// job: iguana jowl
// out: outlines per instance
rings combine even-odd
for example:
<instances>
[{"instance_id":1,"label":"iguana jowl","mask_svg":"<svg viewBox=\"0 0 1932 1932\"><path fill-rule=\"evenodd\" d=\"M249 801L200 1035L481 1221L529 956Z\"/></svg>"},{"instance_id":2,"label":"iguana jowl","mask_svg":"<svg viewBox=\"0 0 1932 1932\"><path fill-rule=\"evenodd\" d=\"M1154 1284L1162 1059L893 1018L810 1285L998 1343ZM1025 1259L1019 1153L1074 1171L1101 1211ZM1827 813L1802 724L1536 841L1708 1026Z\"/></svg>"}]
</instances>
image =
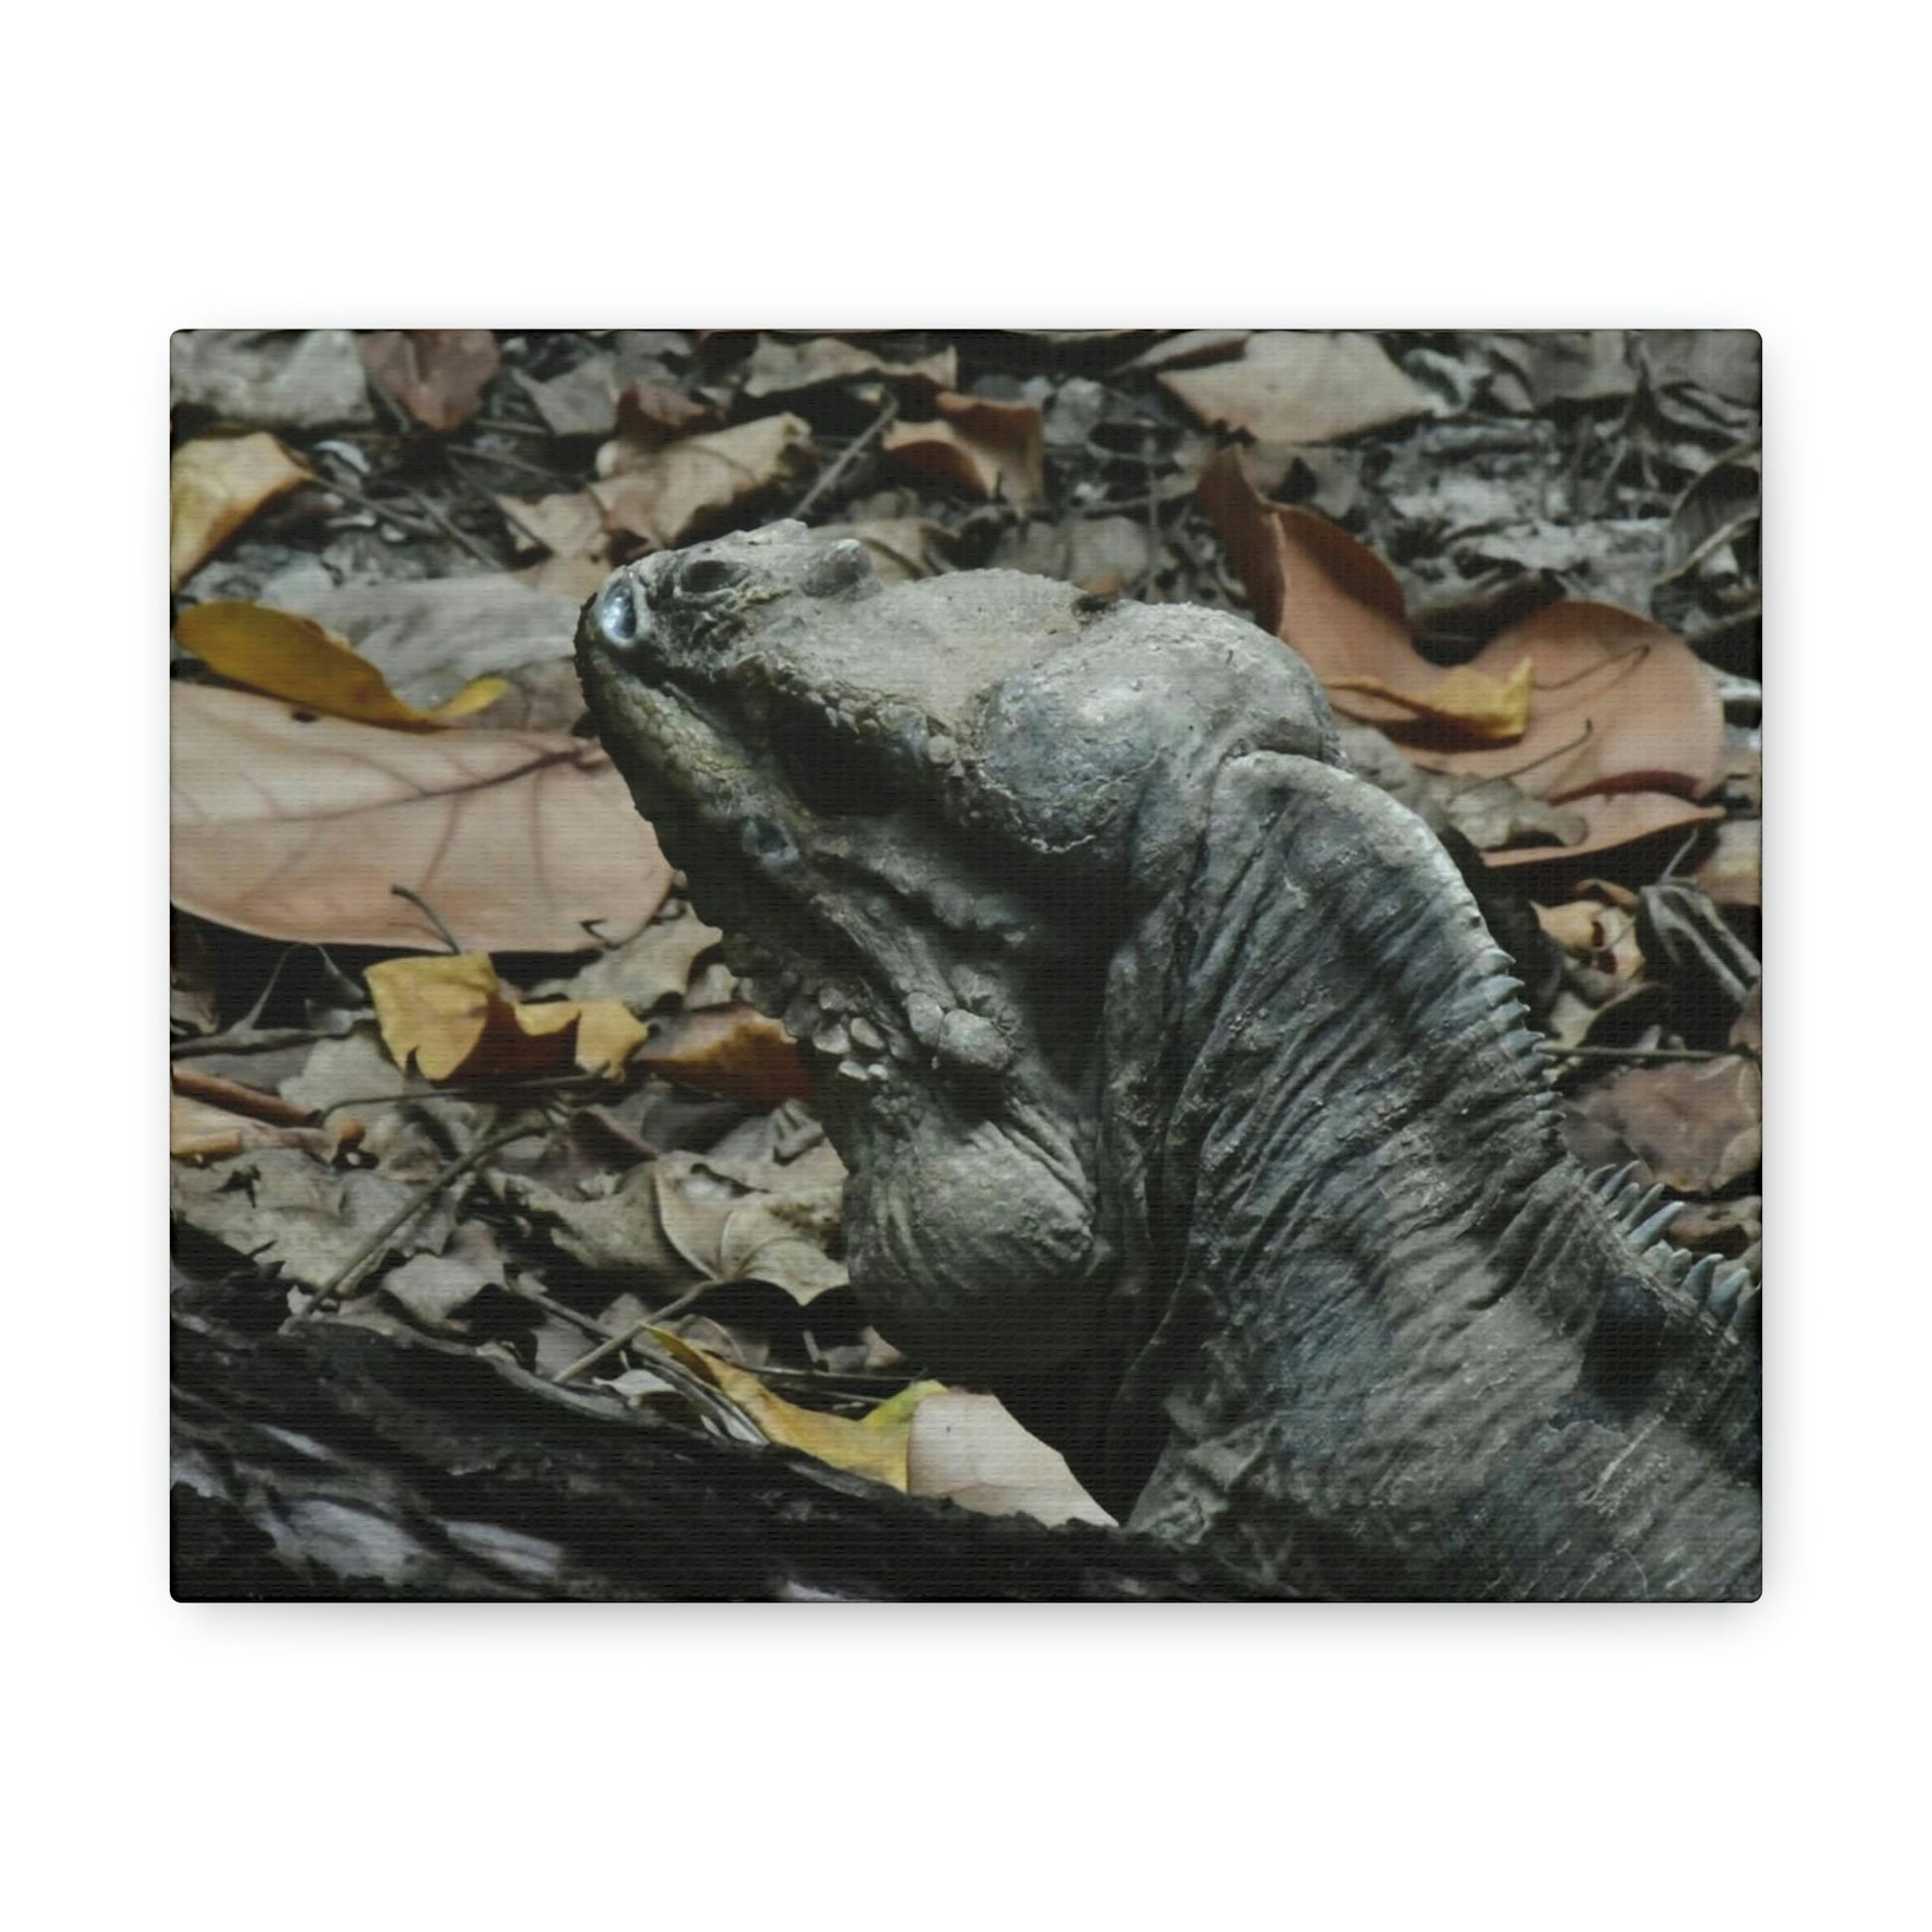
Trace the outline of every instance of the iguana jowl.
<instances>
[{"instance_id":1,"label":"iguana jowl","mask_svg":"<svg viewBox=\"0 0 1932 1932\"><path fill-rule=\"evenodd\" d=\"M599 731L735 963L805 1045L829 1131L851 1170L845 1218L853 1282L884 1332L939 1372L993 1386L1134 1529L1208 1548L1269 1585L1339 1596L1724 1598L1758 1593L1756 1286L1666 1244L1667 1214L1629 1183L1591 1184L1566 1154L1515 984L1444 849L1413 815L1346 770L1318 683L1289 648L1225 612L1098 600L1047 579L991 571L884 587L863 548L782 523L626 566L584 611L578 660Z\"/></svg>"}]
</instances>

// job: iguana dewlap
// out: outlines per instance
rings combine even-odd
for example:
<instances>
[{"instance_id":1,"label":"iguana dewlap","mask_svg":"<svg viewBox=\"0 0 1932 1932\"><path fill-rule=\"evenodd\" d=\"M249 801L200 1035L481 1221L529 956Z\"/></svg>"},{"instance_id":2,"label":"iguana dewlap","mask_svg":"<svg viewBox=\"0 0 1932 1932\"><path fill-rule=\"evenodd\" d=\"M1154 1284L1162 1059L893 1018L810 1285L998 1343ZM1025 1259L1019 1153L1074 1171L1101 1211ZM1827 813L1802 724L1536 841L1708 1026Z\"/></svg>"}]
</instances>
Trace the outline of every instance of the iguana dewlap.
<instances>
[{"instance_id":1,"label":"iguana dewlap","mask_svg":"<svg viewBox=\"0 0 1932 1932\"><path fill-rule=\"evenodd\" d=\"M579 667L602 738L739 968L803 1043L829 1132L853 1173L844 1209L853 1282L885 1333L940 1373L993 1386L1133 1528L1209 1548L1270 1584L1338 1595L1750 1597L1758 1591L1756 1287L1668 1248L1650 1200L1592 1186L1566 1154L1515 984L1443 848L1411 813L1347 771L1319 685L1288 647L1225 612L1097 600L1046 578L991 571L882 586L863 547L783 523L625 566L584 611Z\"/></svg>"}]
</instances>

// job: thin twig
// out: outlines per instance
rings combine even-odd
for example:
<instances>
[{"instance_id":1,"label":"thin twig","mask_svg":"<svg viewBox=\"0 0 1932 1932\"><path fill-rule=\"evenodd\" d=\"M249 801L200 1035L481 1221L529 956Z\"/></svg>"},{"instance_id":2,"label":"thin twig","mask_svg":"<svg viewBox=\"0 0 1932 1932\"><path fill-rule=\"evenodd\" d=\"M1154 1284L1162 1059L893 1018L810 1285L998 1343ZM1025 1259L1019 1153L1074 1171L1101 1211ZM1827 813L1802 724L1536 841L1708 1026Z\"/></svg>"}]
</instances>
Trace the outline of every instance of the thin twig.
<instances>
[{"instance_id":1,"label":"thin twig","mask_svg":"<svg viewBox=\"0 0 1932 1932\"><path fill-rule=\"evenodd\" d=\"M551 1132L554 1124L546 1120L538 1124L508 1128L484 1139L434 1176L413 1198L387 1218L329 1281L318 1290L308 1305L289 1318L292 1326L314 1314L325 1301L346 1299L345 1291L385 1248L392 1237L448 1187L480 1165L485 1158L512 1142Z\"/></svg>"},{"instance_id":2,"label":"thin twig","mask_svg":"<svg viewBox=\"0 0 1932 1932\"><path fill-rule=\"evenodd\" d=\"M607 1333L599 1345L555 1373L551 1380L560 1385L567 1383L633 1341L647 1329L675 1317L691 1306L705 1290L716 1285L708 1279L694 1287L657 1311L641 1316L617 1333Z\"/></svg>"},{"instance_id":3,"label":"thin twig","mask_svg":"<svg viewBox=\"0 0 1932 1932\"><path fill-rule=\"evenodd\" d=\"M521 472L549 484L553 490L569 493L584 486L579 481L530 463L522 459L474 448L458 449L446 448L443 453L460 476L462 463L474 461Z\"/></svg>"},{"instance_id":4,"label":"thin twig","mask_svg":"<svg viewBox=\"0 0 1932 1932\"><path fill-rule=\"evenodd\" d=\"M465 949L427 899L412 889L404 886L391 884L391 894L410 902L428 918L447 945L452 955L462 955Z\"/></svg>"},{"instance_id":5,"label":"thin twig","mask_svg":"<svg viewBox=\"0 0 1932 1932\"><path fill-rule=\"evenodd\" d=\"M1596 662L1565 678L1548 681L1536 680L1533 688L1540 692L1562 690L1629 657L1642 658L1653 648L1649 641L1642 642L1609 652Z\"/></svg>"},{"instance_id":6,"label":"thin twig","mask_svg":"<svg viewBox=\"0 0 1932 1932\"><path fill-rule=\"evenodd\" d=\"M897 416L899 405L897 396L889 394L884 408L872 424L843 451L826 470L822 472L791 511L792 515L802 520L869 447L880 438Z\"/></svg>"},{"instance_id":7,"label":"thin twig","mask_svg":"<svg viewBox=\"0 0 1932 1932\"><path fill-rule=\"evenodd\" d=\"M568 1096L614 1084L595 1072L515 1082L488 1082L439 1088L407 1089L397 1093L350 1096L330 1104L315 1117L322 1122L337 1110L352 1106L405 1105L446 1101L472 1101L500 1102L532 1094Z\"/></svg>"},{"instance_id":8,"label":"thin twig","mask_svg":"<svg viewBox=\"0 0 1932 1932\"><path fill-rule=\"evenodd\" d=\"M408 492L413 499L444 533L489 570L500 571L506 567L483 546L464 531L426 496L411 487Z\"/></svg>"},{"instance_id":9,"label":"thin twig","mask_svg":"<svg viewBox=\"0 0 1932 1932\"><path fill-rule=\"evenodd\" d=\"M402 530L433 539L439 534L434 525L395 509L331 477L321 480L324 488Z\"/></svg>"},{"instance_id":10,"label":"thin twig","mask_svg":"<svg viewBox=\"0 0 1932 1932\"><path fill-rule=\"evenodd\" d=\"M171 1061L224 1052L244 1053L266 1051L285 1046L311 1044L326 1038L339 1036L317 1029L284 1029L256 1032L244 1031L245 1022L218 1034L196 1036L170 1043Z\"/></svg>"}]
</instances>

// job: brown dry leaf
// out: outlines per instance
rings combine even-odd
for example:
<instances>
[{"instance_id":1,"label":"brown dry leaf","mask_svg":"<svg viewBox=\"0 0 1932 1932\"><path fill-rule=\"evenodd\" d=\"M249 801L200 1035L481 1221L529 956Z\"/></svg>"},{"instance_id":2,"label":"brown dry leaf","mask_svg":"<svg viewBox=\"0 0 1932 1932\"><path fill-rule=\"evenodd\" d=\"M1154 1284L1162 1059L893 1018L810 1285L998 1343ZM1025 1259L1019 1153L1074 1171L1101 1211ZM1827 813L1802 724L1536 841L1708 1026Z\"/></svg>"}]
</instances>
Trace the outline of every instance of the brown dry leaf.
<instances>
[{"instance_id":1,"label":"brown dry leaf","mask_svg":"<svg viewBox=\"0 0 1932 1932\"><path fill-rule=\"evenodd\" d=\"M1724 721L1715 679L1680 637L1639 616L1605 604L1568 600L1547 606L1493 637L1467 668L1494 673L1526 653L1535 663L1535 690L1529 727L1518 744L1505 750L1445 754L1422 746L1410 754L1425 768L1451 769L1480 777L1515 772L1525 789L1556 801L1574 801L1583 793L1653 790L1700 798L1714 786L1723 770Z\"/></svg>"},{"instance_id":2,"label":"brown dry leaf","mask_svg":"<svg viewBox=\"0 0 1932 1932\"><path fill-rule=\"evenodd\" d=\"M490 958L481 955L412 955L371 964L365 974L383 1039L397 1065L406 1069L413 1052L418 1071L431 1080L533 1077L574 1063L589 1073L615 1074L647 1033L619 1001L518 1003L505 996Z\"/></svg>"},{"instance_id":3,"label":"brown dry leaf","mask_svg":"<svg viewBox=\"0 0 1932 1932\"><path fill-rule=\"evenodd\" d=\"M1679 1193L1713 1194L1759 1166L1761 1159L1761 1076L1756 1061L1733 1053L1705 1063L1679 1063L1631 1069L1576 1103L1585 1119L1608 1131L1647 1167L1654 1178Z\"/></svg>"},{"instance_id":4,"label":"brown dry leaf","mask_svg":"<svg viewBox=\"0 0 1932 1932\"><path fill-rule=\"evenodd\" d=\"M559 492L532 499L498 494L495 500L521 547L537 546L557 557L605 559L608 549L602 504L589 492Z\"/></svg>"},{"instance_id":5,"label":"brown dry leaf","mask_svg":"<svg viewBox=\"0 0 1932 1932\"><path fill-rule=\"evenodd\" d=\"M173 900L184 909L220 924L272 938L417 948L439 937L419 909L390 891L400 884L421 895L477 950L573 952L587 949L592 925L614 938L638 929L662 902L671 871L609 759L592 743L559 734L479 730L416 736L315 715L252 694L175 683L173 687Z\"/></svg>"},{"instance_id":6,"label":"brown dry leaf","mask_svg":"<svg viewBox=\"0 0 1932 1932\"><path fill-rule=\"evenodd\" d=\"M1487 866L1499 869L1563 862L1615 849L1671 831L1681 836L1689 827L1723 817L1721 808L1697 806L1672 793L1649 791L1619 791L1573 796L1566 801L1565 809L1582 815L1586 829L1582 838L1568 846L1525 846L1482 853Z\"/></svg>"},{"instance_id":7,"label":"brown dry leaf","mask_svg":"<svg viewBox=\"0 0 1932 1932\"><path fill-rule=\"evenodd\" d=\"M937 421L894 424L885 434L881 447L908 474L1027 508L1043 494L1043 418L1033 404L1000 402L962 394L941 394L936 397Z\"/></svg>"},{"instance_id":8,"label":"brown dry leaf","mask_svg":"<svg viewBox=\"0 0 1932 1932\"><path fill-rule=\"evenodd\" d=\"M182 584L265 503L311 480L311 474L271 435L263 432L236 438L208 438L188 443L173 453L170 466L170 588Z\"/></svg>"},{"instance_id":9,"label":"brown dry leaf","mask_svg":"<svg viewBox=\"0 0 1932 1932\"><path fill-rule=\"evenodd\" d=\"M648 467L652 457L667 445L705 430L722 426L717 408L655 383L639 380L626 387L618 400L616 422L617 436L598 449L594 473L602 479Z\"/></svg>"},{"instance_id":10,"label":"brown dry leaf","mask_svg":"<svg viewBox=\"0 0 1932 1932\"><path fill-rule=\"evenodd\" d=\"M1442 727L1415 707L1445 676L1414 649L1399 585L1371 551L1324 518L1260 497L1237 451L1222 451L1203 471L1198 490L1243 578L1259 621L1295 647L1335 693L1336 708L1404 743L1408 758L1423 768L1483 777L1510 775L1526 792L1562 802L1591 791L1653 789L1699 797L1716 782L1723 769L1723 713L1714 678L1680 638L1643 618L1607 605L1577 601L1550 603L1499 633L1462 669L1489 680L1508 680L1528 657L1534 667L1530 714L1521 739L1506 747L1459 749L1444 746ZM1407 694L1401 703L1362 687L1371 684Z\"/></svg>"},{"instance_id":11,"label":"brown dry leaf","mask_svg":"<svg viewBox=\"0 0 1932 1932\"><path fill-rule=\"evenodd\" d=\"M217 601L188 609L177 619L176 637L181 646L220 675L255 691L333 716L405 731L436 731L487 707L508 689L502 678L479 677L433 712L423 712L394 696L381 672L344 639L312 620L247 602Z\"/></svg>"},{"instance_id":12,"label":"brown dry leaf","mask_svg":"<svg viewBox=\"0 0 1932 1932\"><path fill-rule=\"evenodd\" d=\"M493 333L485 330L379 331L360 338L358 345L368 378L417 422L432 430L446 432L458 428L478 411L483 390L498 368L499 358Z\"/></svg>"},{"instance_id":13,"label":"brown dry leaf","mask_svg":"<svg viewBox=\"0 0 1932 1932\"><path fill-rule=\"evenodd\" d=\"M811 444L809 426L796 415L780 414L676 442L640 460L638 466L591 486L611 531L631 534L658 548L673 547L702 521L773 486L796 480L807 466Z\"/></svg>"},{"instance_id":14,"label":"brown dry leaf","mask_svg":"<svg viewBox=\"0 0 1932 1932\"><path fill-rule=\"evenodd\" d=\"M1062 1455L1023 1428L994 1396L940 1389L920 1400L910 1417L906 1486L912 1495L944 1498L985 1514L1024 1513L1048 1526L1076 1520L1110 1526L1116 1521L1079 1485Z\"/></svg>"},{"instance_id":15,"label":"brown dry leaf","mask_svg":"<svg viewBox=\"0 0 1932 1932\"><path fill-rule=\"evenodd\" d=\"M767 336L760 338L745 373L744 394L756 398L797 391L857 376L870 375L919 379L935 390L951 390L957 379L957 350L951 346L901 365L834 337L821 337L790 344Z\"/></svg>"},{"instance_id":16,"label":"brown dry leaf","mask_svg":"<svg viewBox=\"0 0 1932 1932\"><path fill-rule=\"evenodd\" d=\"M1283 444L1323 443L1418 416L1446 413L1443 401L1403 372L1369 335L1266 332L1248 337L1239 359L1163 372L1158 379L1205 423L1249 432L1257 441Z\"/></svg>"},{"instance_id":17,"label":"brown dry leaf","mask_svg":"<svg viewBox=\"0 0 1932 1932\"><path fill-rule=\"evenodd\" d=\"M637 1063L668 1079L756 1107L773 1107L788 1099L809 1097L810 1085L792 1039L779 1023L747 1004L734 1003L682 1015L634 1055Z\"/></svg>"}]
</instances>

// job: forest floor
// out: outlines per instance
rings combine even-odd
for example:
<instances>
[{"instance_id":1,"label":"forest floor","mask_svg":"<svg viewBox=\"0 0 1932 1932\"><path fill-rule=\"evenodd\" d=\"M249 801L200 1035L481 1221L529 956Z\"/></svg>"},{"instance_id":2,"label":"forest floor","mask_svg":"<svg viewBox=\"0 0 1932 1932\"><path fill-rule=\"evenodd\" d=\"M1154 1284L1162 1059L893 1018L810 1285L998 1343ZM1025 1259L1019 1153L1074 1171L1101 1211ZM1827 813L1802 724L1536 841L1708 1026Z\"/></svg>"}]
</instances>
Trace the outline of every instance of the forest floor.
<instances>
[{"instance_id":1,"label":"forest floor","mask_svg":"<svg viewBox=\"0 0 1932 1932\"><path fill-rule=\"evenodd\" d=\"M496 1364L522 1401L547 1388L588 1428L604 1417L795 1451L869 1483L1051 1523L1105 1520L1054 1455L976 1392L939 1388L869 1325L845 1275L837 1215L842 1175L785 1035L753 1011L588 731L570 656L577 610L616 562L783 515L860 539L888 577L1001 566L1063 578L1097 594L1238 609L1303 651L1331 690L1354 762L1442 831L1522 974L1580 1159L1637 1165L1692 1202L1673 1238L1759 1264L1759 386L1756 337L1723 332L1303 334L1214 330L811 336L721 332L183 334L174 343L174 1155L177 1311L260 1333L305 1324ZM345 1490L333 1517L250 1505L270 1567L348 1592L566 1593L533 1533L432 1550ZM241 1506L261 1485L231 1439L181 1429L177 1510Z\"/></svg>"}]
</instances>

